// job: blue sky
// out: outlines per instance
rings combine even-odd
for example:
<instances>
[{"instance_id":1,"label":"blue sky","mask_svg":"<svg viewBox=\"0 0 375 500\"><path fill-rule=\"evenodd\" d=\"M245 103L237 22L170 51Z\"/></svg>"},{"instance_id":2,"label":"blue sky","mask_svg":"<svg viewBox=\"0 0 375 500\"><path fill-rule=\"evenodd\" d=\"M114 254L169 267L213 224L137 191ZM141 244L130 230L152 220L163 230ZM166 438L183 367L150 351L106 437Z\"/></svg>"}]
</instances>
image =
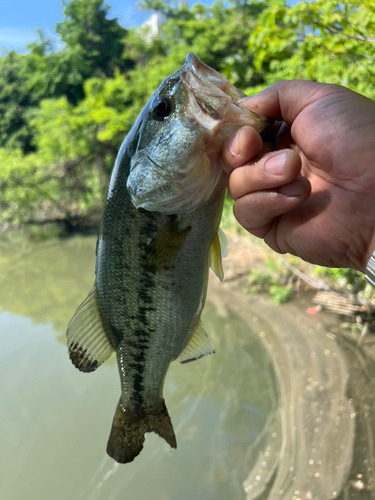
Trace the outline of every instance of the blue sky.
<instances>
[{"instance_id":1,"label":"blue sky","mask_svg":"<svg viewBox=\"0 0 375 500\"><path fill-rule=\"evenodd\" d=\"M63 17L63 8L60 3L60 0L0 0L0 48L8 50L13 49L21 50L29 43L37 39L36 28L42 28L46 35L52 37L55 23L61 21ZM121 24L126 27L130 27L135 25L139 25L146 21L150 14L146 12L140 12L137 6L138 0L106 0L107 4L113 7L110 12L111 17L118 17ZM213 0L200 0L201 3L211 4ZM188 3L196 3L192 0Z\"/></svg>"},{"instance_id":2,"label":"blue sky","mask_svg":"<svg viewBox=\"0 0 375 500\"><path fill-rule=\"evenodd\" d=\"M41 28L46 35L52 38L54 37L54 25L63 19L63 9L60 0L0 0L0 49L10 50L15 49L21 51L30 43L37 40L36 28ZM146 21L151 13L140 11L137 5L140 0L106 0L107 4L113 7L110 12L110 17L118 17L121 24L125 27L130 27L136 25L140 25ZM198 0L202 3L211 5L214 0ZM294 5L299 0L291 0L287 3ZM189 4L197 3L197 0L188 0Z\"/></svg>"},{"instance_id":3,"label":"blue sky","mask_svg":"<svg viewBox=\"0 0 375 500\"><path fill-rule=\"evenodd\" d=\"M61 21L63 17L63 8L59 0L0 0L0 48L9 50L10 49L22 50L27 44L37 39L36 28L42 28L45 33L49 36L53 36L55 23ZM118 17L122 25L126 27L142 24L150 15L150 13L144 12L140 12L137 6L137 0L107 0L107 3L113 7L110 12L111 17Z\"/></svg>"}]
</instances>

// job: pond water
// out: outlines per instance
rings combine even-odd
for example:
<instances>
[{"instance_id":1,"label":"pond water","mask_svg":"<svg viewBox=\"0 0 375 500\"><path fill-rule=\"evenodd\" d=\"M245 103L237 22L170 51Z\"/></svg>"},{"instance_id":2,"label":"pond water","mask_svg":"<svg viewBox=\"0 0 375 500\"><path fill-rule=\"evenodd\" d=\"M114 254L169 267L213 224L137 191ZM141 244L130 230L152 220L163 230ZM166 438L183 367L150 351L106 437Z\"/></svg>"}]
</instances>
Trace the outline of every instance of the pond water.
<instances>
[{"instance_id":1,"label":"pond water","mask_svg":"<svg viewBox=\"0 0 375 500\"><path fill-rule=\"evenodd\" d=\"M134 462L120 466L106 455L105 448L120 390L119 378L114 356L94 373L82 374L70 363L65 343L65 332L68 321L91 287L94 279L95 238L83 237L33 244L17 235L0 240L0 500L78 499L91 500L143 499L162 500L213 500L288 499L373 498L375 471L374 446L375 362L365 349L359 349L350 337L336 337L334 329L323 321L324 315L309 317L299 303L276 306L259 297L248 297L218 282L213 275L202 320L217 353L185 365L172 363L166 379L164 394L178 442L178 450L173 450L156 434L147 434L144 450Z\"/></svg>"}]
</instances>

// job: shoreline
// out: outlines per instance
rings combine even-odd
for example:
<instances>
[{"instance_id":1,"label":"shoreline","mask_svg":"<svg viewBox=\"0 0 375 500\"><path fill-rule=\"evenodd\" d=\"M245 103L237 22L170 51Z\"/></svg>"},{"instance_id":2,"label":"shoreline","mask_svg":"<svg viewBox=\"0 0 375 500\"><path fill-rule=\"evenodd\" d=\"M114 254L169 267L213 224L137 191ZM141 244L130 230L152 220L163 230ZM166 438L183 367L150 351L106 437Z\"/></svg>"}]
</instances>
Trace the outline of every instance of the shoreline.
<instances>
[{"instance_id":1,"label":"shoreline","mask_svg":"<svg viewBox=\"0 0 375 500\"><path fill-rule=\"evenodd\" d=\"M340 321L359 341L360 337L371 333L375 334L375 306L374 293L367 299L363 293L354 293L346 283L333 283L323 275L316 276L316 267L288 254L280 255L274 252L262 241L231 225L223 228L228 240L228 256L223 259L224 279L223 283L230 286L248 296L260 295L277 304L297 301L303 303L309 315L318 314L323 311L334 316L336 321Z\"/></svg>"}]
</instances>

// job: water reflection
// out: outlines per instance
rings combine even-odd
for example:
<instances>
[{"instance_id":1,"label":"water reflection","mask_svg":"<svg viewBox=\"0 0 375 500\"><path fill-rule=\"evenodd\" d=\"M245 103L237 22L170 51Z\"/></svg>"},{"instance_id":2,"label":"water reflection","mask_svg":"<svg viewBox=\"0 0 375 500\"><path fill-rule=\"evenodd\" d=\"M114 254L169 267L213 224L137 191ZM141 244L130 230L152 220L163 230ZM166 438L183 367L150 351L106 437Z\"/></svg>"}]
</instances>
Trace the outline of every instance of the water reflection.
<instances>
[{"instance_id":1,"label":"water reflection","mask_svg":"<svg viewBox=\"0 0 375 500\"><path fill-rule=\"evenodd\" d=\"M364 498L358 494L367 492L371 494L371 498L375 498L375 372L374 349L374 342L371 338L359 349L351 336L339 336L339 342L349 366L348 394L349 400L354 407L355 417L355 436L352 465L347 490L351 492L358 492L356 496L352 494L350 498Z\"/></svg>"},{"instance_id":2,"label":"water reflection","mask_svg":"<svg viewBox=\"0 0 375 500\"><path fill-rule=\"evenodd\" d=\"M270 310L269 317L272 327L267 326L260 334L268 348L277 371L280 390L280 404L277 412L269 424L268 438L264 450L259 456L257 463L246 481L245 488L249 499L257 498L263 490L275 470L275 478L269 494L269 499L286 498L329 499L338 497L351 464L354 438L354 408L347 395L348 365L334 338L317 328L311 328L307 325L302 329L297 322L277 321L277 317Z\"/></svg>"},{"instance_id":3,"label":"water reflection","mask_svg":"<svg viewBox=\"0 0 375 500\"><path fill-rule=\"evenodd\" d=\"M0 239L0 310L12 312L20 316L31 318L34 323L51 323L57 332L65 332L68 316L73 314L78 304L84 299L94 280L93 271L95 263L95 238L75 238L58 241L52 241L41 244L32 244L20 234L12 234L7 237L3 235Z\"/></svg>"},{"instance_id":4,"label":"water reflection","mask_svg":"<svg viewBox=\"0 0 375 500\"><path fill-rule=\"evenodd\" d=\"M286 307L276 309L266 302L258 300L258 313L253 308L249 320L255 322L255 329L269 351L276 372L279 389L279 404L277 409L270 417L262 433L266 436L263 446L255 450L257 460L244 484L248 500L259 498L271 500L278 499L369 499L375 497L375 469L374 456L375 376L374 347L372 339L365 345L357 346L353 337L343 334L338 325L332 324L332 317L311 317L305 314L301 304L290 304ZM245 310L246 304L240 296L236 296L236 306Z\"/></svg>"},{"instance_id":5,"label":"water reflection","mask_svg":"<svg viewBox=\"0 0 375 500\"><path fill-rule=\"evenodd\" d=\"M77 238L32 245L16 234L11 241L0 240L0 497L8 500L51 498L55 500L70 498L89 500L148 498L155 500L210 500L290 499L373 498L375 485L374 426L375 394L375 364L372 346L365 344L358 348L350 336L345 337L324 321L324 316L308 317L298 303L277 307L257 297L248 298L213 280L202 319L216 350L216 354L187 365L172 364L166 380L165 395L178 440L178 450L172 450L156 435L148 434L143 452L133 463L121 467L105 455L105 447L119 391L119 379L113 358L95 373L81 374L70 364L65 347L65 330L67 322L92 285L95 254L95 238Z\"/></svg>"},{"instance_id":6,"label":"water reflection","mask_svg":"<svg viewBox=\"0 0 375 500\"><path fill-rule=\"evenodd\" d=\"M119 466L106 456L105 447L119 391L119 380L115 364L111 361L92 374L82 374L72 366L66 352L65 331L67 321L92 285L94 264L95 238L75 238L71 240L34 245L27 244L21 239L8 244L1 242L0 335L0 497L8 500L49 498L99 499L147 498L158 499L245 499L245 493L242 485L255 458L246 451L257 439L271 410L275 409L276 397L273 369L266 349L241 317L229 308L218 307L214 292L204 312L203 321L218 354L187 365L173 364L166 379L165 396L178 439L178 450L172 450L157 435L147 434L145 449L134 463Z\"/></svg>"}]
</instances>

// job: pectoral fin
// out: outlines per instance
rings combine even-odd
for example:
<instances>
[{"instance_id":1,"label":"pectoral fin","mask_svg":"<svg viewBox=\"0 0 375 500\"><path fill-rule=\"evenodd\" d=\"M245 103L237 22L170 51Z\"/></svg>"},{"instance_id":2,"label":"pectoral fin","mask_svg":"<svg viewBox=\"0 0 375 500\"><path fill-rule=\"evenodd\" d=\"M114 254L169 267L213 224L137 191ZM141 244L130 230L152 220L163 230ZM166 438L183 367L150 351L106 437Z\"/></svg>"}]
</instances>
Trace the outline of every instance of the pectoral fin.
<instances>
[{"instance_id":1,"label":"pectoral fin","mask_svg":"<svg viewBox=\"0 0 375 500\"><path fill-rule=\"evenodd\" d=\"M206 355L214 353L215 351L205 331L201 322L199 322L190 340L182 352L175 361L182 363L186 363L200 358Z\"/></svg>"},{"instance_id":2,"label":"pectoral fin","mask_svg":"<svg viewBox=\"0 0 375 500\"><path fill-rule=\"evenodd\" d=\"M147 250L147 254L145 259L147 264L156 266L158 270L170 267L176 259L177 255L185 240L190 228L186 228L179 232L171 221L162 228L151 242Z\"/></svg>"},{"instance_id":3,"label":"pectoral fin","mask_svg":"<svg viewBox=\"0 0 375 500\"><path fill-rule=\"evenodd\" d=\"M96 286L94 285L87 297L78 308L69 323L67 331L67 343L69 352L69 356L72 362L80 371L87 372L91 372L95 370L110 357L114 349L104 329L97 303Z\"/></svg>"},{"instance_id":4,"label":"pectoral fin","mask_svg":"<svg viewBox=\"0 0 375 500\"><path fill-rule=\"evenodd\" d=\"M213 238L210 249L209 258L210 266L219 279L222 281L224 277L224 274L222 264L222 258L227 256L228 250L228 243L225 235L223 231L219 227L219 229Z\"/></svg>"}]
</instances>

